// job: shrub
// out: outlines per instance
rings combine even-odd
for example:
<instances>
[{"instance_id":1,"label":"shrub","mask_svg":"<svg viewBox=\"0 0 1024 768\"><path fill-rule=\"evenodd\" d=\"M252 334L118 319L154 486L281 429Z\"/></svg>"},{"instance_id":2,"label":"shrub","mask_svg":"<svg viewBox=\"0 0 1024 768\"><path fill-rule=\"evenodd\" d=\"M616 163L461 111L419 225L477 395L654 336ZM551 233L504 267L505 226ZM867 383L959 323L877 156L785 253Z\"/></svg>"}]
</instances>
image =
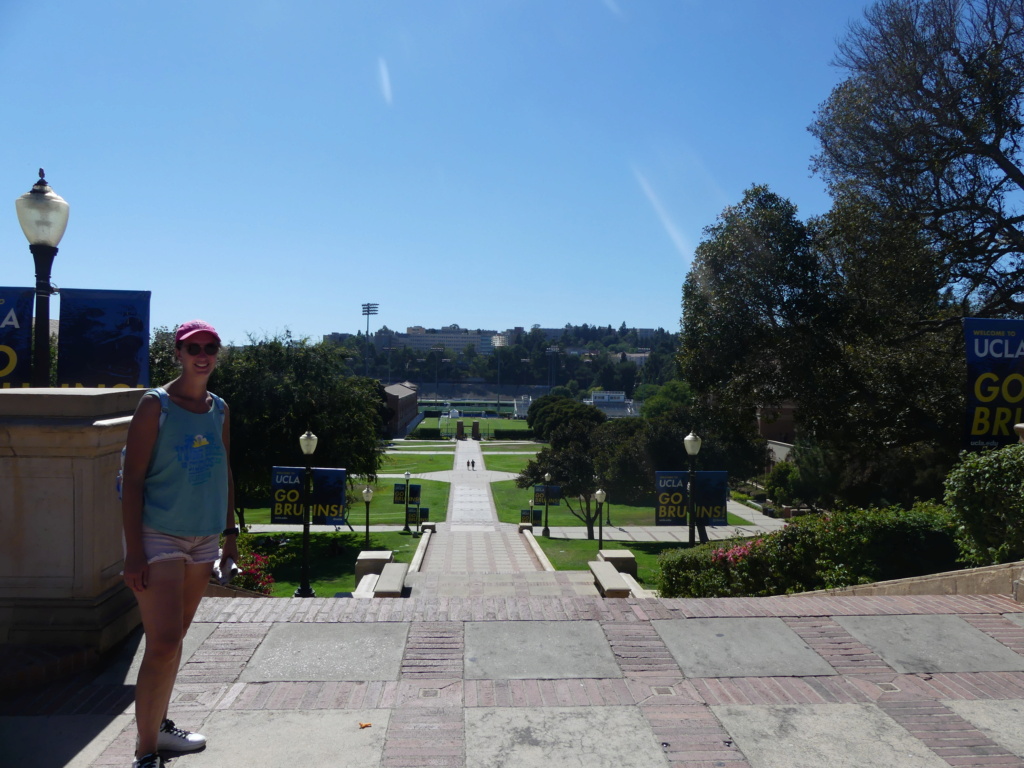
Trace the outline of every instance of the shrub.
<instances>
[{"instance_id":1,"label":"shrub","mask_svg":"<svg viewBox=\"0 0 1024 768\"><path fill-rule=\"evenodd\" d=\"M945 500L960 526L958 533L962 561L971 565L983 565L1003 563L1024 559L1024 445L1016 444L996 450L974 453L963 453L958 464L948 474L945 485Z\"/></svg>"},{"instance_id":2,"label":"shrub","mask_svg":"<svg viewBox=\"0 0 1024 768\"><path fill-rule=\"evenodd\" d=\"M799 473L796 465L788 461L780 461L774 465L768 476L765 489L768 496L779 504L788 504L794 500Z\"/></svg>"},{"instance_id":3,"label":"shrub","mask_svg":"<svg viewBox=\"0 0 1024 768\"><path fill-rule=\"evenodd\" d=\"M238 564L239 572L232 582L233 586L267 595L271 593L274 580L270 572L272 565L271 557L253 549L254 541L251 535L243 534L238 537L239 559Z\"/></svg>"},{"instance_id":4,"label":"shrub","mask_svg":"<svg viewBox=\"0 0 1024 768\"><path fill-rule=\"evenodd\" d=\"M442 436L440 428L434 427L425 427L421 426L415 430L412 436L414 439L431 440L438 440L442 439Z\"/></svg>"},{"instance_id":5,"label":"shrub","mask_svg":"<svg viewBox=\"0 0 1024 768\"><path fill-rule=\"evenodd\" d=\"M532 439L532 430L498 429L493 429L493 439L500 440L527 440Z\"/></svg>"},{"instance_id":6,"label":"shrub","mask_svg":"<svg viewBox=\"0 0 1024 768\"><path fill-rule=\"evenodd\" d=\"M691 549L668 550L660 555L659 591L665 597L767 596L916 576L956 569L957 554L952 517L942 506L920 502L911 511L896 507L881 509L851 510L797 519L781 530L753 540L737 540L707 544Z\"/></svg>"}]
</instances>

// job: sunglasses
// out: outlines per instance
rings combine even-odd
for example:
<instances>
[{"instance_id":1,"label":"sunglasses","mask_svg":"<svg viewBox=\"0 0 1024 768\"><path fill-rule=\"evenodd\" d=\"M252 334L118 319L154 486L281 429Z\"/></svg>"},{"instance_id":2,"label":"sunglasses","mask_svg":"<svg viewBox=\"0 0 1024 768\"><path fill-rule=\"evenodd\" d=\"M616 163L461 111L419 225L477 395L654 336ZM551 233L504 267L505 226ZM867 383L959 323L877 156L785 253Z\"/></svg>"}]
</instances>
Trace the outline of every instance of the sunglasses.
<instances>
[{"instance_id":1,"label":"sunglasses","mask_svg":"<svg viewBox=\"0 0 1024 768\"><path fill-rule=\"evenodd\" d=\"M183 349L191 356L195 356L199 355L201 351L210 356L216 356L220 348L219 344L215 343L208 343L204 345L201 345L197 343L190 343L183 345Z\"/></svg>"}]
</instances>

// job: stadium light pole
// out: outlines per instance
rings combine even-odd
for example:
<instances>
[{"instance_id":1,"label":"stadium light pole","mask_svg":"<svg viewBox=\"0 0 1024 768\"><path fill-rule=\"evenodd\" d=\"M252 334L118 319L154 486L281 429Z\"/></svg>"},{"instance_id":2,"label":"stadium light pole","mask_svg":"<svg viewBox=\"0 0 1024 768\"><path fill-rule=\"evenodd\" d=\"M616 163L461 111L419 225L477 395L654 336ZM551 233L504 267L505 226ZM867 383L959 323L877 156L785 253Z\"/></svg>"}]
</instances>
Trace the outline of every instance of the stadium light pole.
<instances>
[{"instance_id":1,"label":"stadium light pole","mask_svg":"<svg viewBox=\"0 0 1024 768\"><path fill-rule=\"evenodd\" d=\"M39 179L29 191L15 200L18 221L28 241L34 259L36 276L35 305L34 348L31 382L33 387L48 387L50 380L49 316L50 296L54 292L50 282L52 266L68 222L69 206L65 200L54 193L45 178L44 170L39 168Z\"/></svg>"},{"instance_id":2,"label":"stadium light pole","mask_svg":"<svg viewBox=\"0 0 1024 768\"><path fill-rule=\"evenodd\" d=\"M369 326L370 316L378 314L379 303L362 303L362 315L366 316L366 333L364 358L365 362L364 368L366 377L369 377L368 367L369 361Z\"/></svg>"}]
</instances>

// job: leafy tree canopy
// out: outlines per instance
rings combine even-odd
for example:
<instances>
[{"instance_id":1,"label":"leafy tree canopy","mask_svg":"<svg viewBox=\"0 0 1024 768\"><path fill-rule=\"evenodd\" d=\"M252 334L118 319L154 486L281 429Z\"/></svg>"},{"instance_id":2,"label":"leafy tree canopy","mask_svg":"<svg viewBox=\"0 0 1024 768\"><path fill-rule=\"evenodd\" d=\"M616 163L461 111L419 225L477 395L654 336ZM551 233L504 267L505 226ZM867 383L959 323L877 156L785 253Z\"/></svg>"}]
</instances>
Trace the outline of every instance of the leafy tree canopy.
<instances>
[{"instance_id":1,"label":"leafy tree canopy","mask_svg":"<svg viewBox=\"0 0 1024 768\"><path fill-rule=\"evenodd\" d=\"M262 339L250 338L250 345L225 350L211 379L211 389L226 399L231 407L232 461L238 506L263 506L267 502L272 466L302 466L306 462L299 446L299 436L309 428L319 439L313 463L317 466L347 468L349 475L375 476L382 460L380 442L382 405L378 382L348 375L343 351L329 343L315 343L285 335Z\"/></svg>"},{"instance_id":2,"label":"leafy tree canopy","mask_svg":"<svg viewBox=\"0 0 1024 768\"><path fill-rule=\"evenodd\" d=\"M853 25L839 47L836 63L850 73L822 106L810 129L822 145L812 167L823 175L837 195L850 186L902 217L916 221L939 257L939 281L968 303L974 316L997 316L1024 311L1024 233L1022 227L1024 180L1020 145L1024 135L1024 16L1019 0L881 0L868 8L862 21ZM953 325L954 317L940 319Z\"/></svg>"}]
</instances>

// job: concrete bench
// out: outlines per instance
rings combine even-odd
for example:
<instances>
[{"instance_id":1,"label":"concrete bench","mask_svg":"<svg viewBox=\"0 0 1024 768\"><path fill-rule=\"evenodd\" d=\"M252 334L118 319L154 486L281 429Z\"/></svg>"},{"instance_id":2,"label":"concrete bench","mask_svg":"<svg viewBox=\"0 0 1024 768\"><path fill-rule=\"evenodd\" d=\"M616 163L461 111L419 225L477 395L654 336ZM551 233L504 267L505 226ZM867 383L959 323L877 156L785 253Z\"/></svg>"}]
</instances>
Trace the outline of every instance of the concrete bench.
<instances>
[{"instance_id":1,"label":"concrete bench","mask_svg":"<svg viewBox=\"0 0 1024 768\"><path fill-rule=\"evenodd\" d=\"M355 591L350 594L354 598L373 598L374 594L374 589L379 578L379 574L371 573L363 577L359 582Z\"/></svg>"},{"instance_id":2,"label":"concrete bench","mask_svg":"<svg viewBox=\"0 0 1024 768\"><path fill-rule=\"evenodd\" d=\"M408 563L396 563L392 562L385 565L373 590L374 598L387 597L403 597L404 583L409 567Z\"/></svg>"},{"instance_id":3,"label":"concrete bench","mask_svg":"<svg viewBox=\"0 0 1024 768\"><path fill-rule=\"evenodd\" d=\"M385 551L361 551L357 557L355 565L355 576L357 584L361 582L364 576L371 574L380 574L386 564L393 562L394 559L392 551L387 550Z\"/></svg>"},{"instance_id":4,"label":"concrete bench","mask_svg":"<svg viewBox=\"0 0 1024 768\"><path fill-rule=\"evenodd\" d=\"M615 566L616 570L621 573L627 573L636 578L637 576L637 565L635 557L631 551L622 549L614 550L605 550L603 549L598 552L598 560L608 562Z\"/></svg>"},{"instance_id":5,"label":"concrete bench","mask_svg":"<svg viewBox=\"0 0 1024 768\"><path fill-rule=\"evenodd\" d=\"M587 563L594 577L595 586L604 597L611 598L624 598L630 596L630 588L626 582L612 564L602 560Z\"/></svg>"}]
</instances>

